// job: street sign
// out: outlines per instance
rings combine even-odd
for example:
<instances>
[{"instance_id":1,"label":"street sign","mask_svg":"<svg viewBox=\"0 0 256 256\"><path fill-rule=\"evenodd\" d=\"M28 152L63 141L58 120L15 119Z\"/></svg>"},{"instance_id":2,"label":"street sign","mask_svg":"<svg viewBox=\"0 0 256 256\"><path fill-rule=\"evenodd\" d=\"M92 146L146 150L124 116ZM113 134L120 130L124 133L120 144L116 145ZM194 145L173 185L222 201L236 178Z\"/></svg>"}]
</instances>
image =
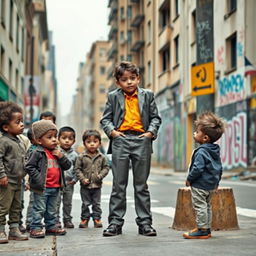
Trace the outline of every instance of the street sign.
<instances>
[{"instance_id":1,"label":"street sign","mask_svg":"<svg viewBox=\"0 0 256 256\"><path fill-rule=\"evenodd\" d=\"M214 81L214 62L208 62L210 63L200 64L202 65L193 66L191 72L191 95L193 96L197 96L202 95L211 94L215 92Z\"/></svg>"}]
</instances>

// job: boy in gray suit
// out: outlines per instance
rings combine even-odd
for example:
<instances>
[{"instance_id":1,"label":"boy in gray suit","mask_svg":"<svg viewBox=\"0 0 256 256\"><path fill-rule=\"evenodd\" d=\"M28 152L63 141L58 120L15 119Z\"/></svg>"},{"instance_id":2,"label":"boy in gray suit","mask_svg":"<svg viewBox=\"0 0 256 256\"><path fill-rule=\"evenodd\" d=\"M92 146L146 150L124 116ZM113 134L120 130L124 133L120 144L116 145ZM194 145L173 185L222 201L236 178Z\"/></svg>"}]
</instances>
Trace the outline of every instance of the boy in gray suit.
<instances>
[{"instance_id":1,"label":"boy in gray suit","mask_svg":"<svg viewBox=\"0 0 256 256\"><path fill-rule=\"evenodd\" d=\"M124 217L126 210L126 188L128 183L129 163L131 159L133 174L133 180L135 195L135 208L137 216L136 221L139 228L139 234L147 236L156 236L156 231L152 226L152 217L150 209L150 196L147 184L147 180L150 172L150 168L152 148L152 140L156 139L158 130L161 123L161 119L158 114L153 92L138 87L140 80L139 68L133 63L123 61L114 69L114 77L119 88L109 93L101 124L104 131L110 139L110 145L108 151L112 156L112 162L113 184L109 207L109 227L103 231L103 236L114 236L122 233L122 227L124 223Z\"/></svg>"}]
</instances>

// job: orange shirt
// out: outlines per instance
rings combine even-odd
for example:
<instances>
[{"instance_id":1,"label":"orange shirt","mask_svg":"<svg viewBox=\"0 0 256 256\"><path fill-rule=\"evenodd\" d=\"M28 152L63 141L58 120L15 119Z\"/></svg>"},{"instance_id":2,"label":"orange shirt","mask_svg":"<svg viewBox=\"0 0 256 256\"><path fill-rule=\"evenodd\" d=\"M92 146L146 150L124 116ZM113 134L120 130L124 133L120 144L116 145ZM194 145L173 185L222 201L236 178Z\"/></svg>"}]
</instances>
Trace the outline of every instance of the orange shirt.
<instances>
[{"instance_id":1,"label":"orange shirt","mask_svg":"<svg viewBox=\"0 0 256 256\"><path fill-rule=\"evenodd\" d=\"M134 131L145 132L141 119L139 108L138 96L138 92L136 90L135 93L132 95L131 96L124 93L125 99L125 112L124 119L118 130L121 131L132 130Z\"/></svg>"}]
</instances>

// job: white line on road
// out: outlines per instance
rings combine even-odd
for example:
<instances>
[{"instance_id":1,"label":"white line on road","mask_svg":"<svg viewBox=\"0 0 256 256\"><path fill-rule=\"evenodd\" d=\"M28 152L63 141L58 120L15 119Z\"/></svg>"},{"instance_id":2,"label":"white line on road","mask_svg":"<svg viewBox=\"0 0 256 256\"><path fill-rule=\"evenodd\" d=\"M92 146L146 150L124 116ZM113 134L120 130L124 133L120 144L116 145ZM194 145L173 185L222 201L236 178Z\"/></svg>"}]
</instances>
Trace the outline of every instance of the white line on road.
<instances>
[{"instance_id":1,"label":"white line on road","mask_svg":"<svg viewBox=\"0 0 256 256\"><path fill-rule=\"evenodd\" d=\"M169 217L174 218L175 212L175 208L173 207L151 207L151 211L155 213L161 214ZM238 207L236 207L236 210L238 215L247 217L256 218L256 210L244 208Z\"/></svg>"}]
</instances>

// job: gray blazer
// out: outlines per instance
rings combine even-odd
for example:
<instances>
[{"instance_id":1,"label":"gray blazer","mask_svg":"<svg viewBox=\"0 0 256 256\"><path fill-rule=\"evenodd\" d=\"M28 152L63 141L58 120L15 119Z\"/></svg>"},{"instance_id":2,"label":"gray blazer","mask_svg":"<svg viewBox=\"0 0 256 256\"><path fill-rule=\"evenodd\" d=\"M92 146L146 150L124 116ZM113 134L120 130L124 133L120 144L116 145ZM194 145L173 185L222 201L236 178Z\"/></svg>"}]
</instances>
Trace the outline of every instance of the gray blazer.
<instances>
[{"instance_id":1,"label":"gray blazer","mask_svg":"<svg viewBox=\"0 0 256 256\"><path fill-rule=\"evenodd\" d=\"M119 88L113 91L108 94L108 98L103 115L103 117L100 122L104 131L110 139L110 144L107 153L111 154L111 137L110 135L113 130L119 128L123 120L125 113L125 98L122 90L123 89ZM139 107L141 118L143 125L145 131L152 132L154 135L154 140L157 136L157 133L161 123L161 119L158 113L158 110L154 99L154 95L152 91L138 87L138 97Z\"/></svg>"}]
</instances>

